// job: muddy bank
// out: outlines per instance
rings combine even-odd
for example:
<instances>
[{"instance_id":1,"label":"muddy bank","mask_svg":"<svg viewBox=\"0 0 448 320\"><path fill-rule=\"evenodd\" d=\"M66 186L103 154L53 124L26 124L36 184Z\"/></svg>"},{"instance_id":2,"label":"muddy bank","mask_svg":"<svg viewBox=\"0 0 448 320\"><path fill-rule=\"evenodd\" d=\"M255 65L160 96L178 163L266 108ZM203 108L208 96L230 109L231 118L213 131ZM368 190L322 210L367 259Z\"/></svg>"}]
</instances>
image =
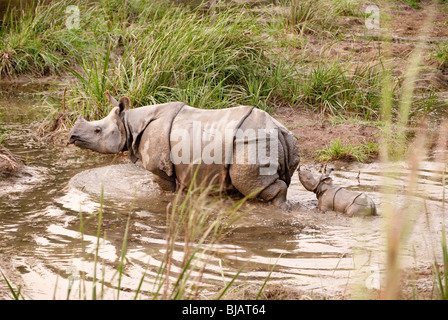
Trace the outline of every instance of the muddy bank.
<instances>
[{"instance_id":1,"label":"muddy bank","mask_svg":"<svg viewBox=\"0 0 448 320\"><path fill-rule=\"evenodd\" d=\"M5 179L13 175L17 175L20 170L22 166L22 162L7 149L4 146L0 145L0 177L1 179Z\"/></svg>"},{"instance_id":2,"label":"muddy bank","mask_svg":"<svg viewBox=\"0 0 448 320\"><path fill-rule=\"evenodd\" d=\"M350 144L356 146L364 144L368 142L378 143L380 136L380 128L372 122L368 122L348 120L331 123L329 116L316 113L306 109L280 108L273 111L273 117L286 126L298 139L302 163L315 163L319 154L317 151L327 148L331 143L340 139L342 145ZM370 162L377 160L377 154L373 154L368 160Z\"/></svg>"}]
</instances>

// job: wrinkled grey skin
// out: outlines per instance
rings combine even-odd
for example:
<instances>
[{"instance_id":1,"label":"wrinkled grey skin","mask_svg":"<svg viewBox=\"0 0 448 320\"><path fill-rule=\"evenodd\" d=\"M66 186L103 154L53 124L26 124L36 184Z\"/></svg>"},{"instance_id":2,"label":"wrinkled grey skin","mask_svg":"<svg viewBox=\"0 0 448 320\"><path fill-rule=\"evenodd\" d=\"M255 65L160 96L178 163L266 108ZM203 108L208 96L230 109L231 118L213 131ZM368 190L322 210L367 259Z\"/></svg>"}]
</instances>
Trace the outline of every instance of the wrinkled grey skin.
<instances>
[{"instance_id":1,"label":"wrinkled grey skin","mask_svg":"<svg viewBox=\"0 0 448 320\"><path fill-rule=\"evenodd\" d=\"M297 140L286 128L262 110L246 106L215 110L196 109L179 102L175 102L130 109L130 101L126 96L117 101L106 92L107 99L114 107L106 118L96 121L86 121L80 115L71 132L69 143L73 143L77 146L103 153L115 153L128 150L132 162L141 161L144 168L152 172L155 180L164 191L171 191L188 186L196 170L196 180L208 183L212 182L222 189L235 189L245 196L249 195L271 202L284 208L289 208L286 202L287 188L300 160ZM244 130L249 128L255 130L270 128L278 129L278 171L270 175L259 175L259 169L267 165L258 162L254 164L241 164L234 160L232 165L225 161L220 164L173 164L170 154L180 141L173 141L172 132L177 132L181 129L188 130L191 135L193 121L199 121L203 126L204 132L211 129L220 130L226 127ZM235 149L235 140L226 141L222 144Z\"/></svg>"},{"instance_id":2,"label":"wrinkled grey skin","mask_svg":"<svg viewBox=\"0 0 448 320\"><path fill-rule=\"evenodd\" d=\"M340 212L352 216L354 215L359 216L378 215L375 204L371 198L364 193L357 192L348 190L338 186L333 185L331 176L330 178L328 174L323 174L319 176L315 176L311 171L304 169L299 166L298 171L299 180L306 189L315 193L318 200L318 207L320 211L325 212L330 210Z\"/></svg>"}]
</instances>

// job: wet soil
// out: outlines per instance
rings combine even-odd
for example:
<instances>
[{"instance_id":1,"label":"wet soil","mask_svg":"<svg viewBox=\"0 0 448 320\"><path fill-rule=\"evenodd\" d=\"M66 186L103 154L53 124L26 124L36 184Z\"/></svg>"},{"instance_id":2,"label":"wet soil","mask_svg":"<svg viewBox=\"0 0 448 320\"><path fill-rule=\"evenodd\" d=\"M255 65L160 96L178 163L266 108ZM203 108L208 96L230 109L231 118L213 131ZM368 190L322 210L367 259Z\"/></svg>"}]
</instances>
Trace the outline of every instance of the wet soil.
<instances>
[{"instance_id":1,"label":"wet soil","mask_svg":"<svg viewBox=\"0 0 448 320\"><path fill-rule=\"evenodd\" d=\"M22 162L7 149L4 147L0 145L0 178L5 179L9 177L18 173L22 166Z\"/></svg>"},{"instance_id":2,"label":"wet soil","mask_svg":"<svg viewBox=\"0 0 448 320\"><path fill-rule=\"evenodd\" d=\"M380 129L376 126L367 122L359 121L343 121L339 123L331 123L328 117L305 109L296 109L284 107L274 111L273 116L287 127L295 136L298 140L299 144L301 159L301 163L315 163L319 154L318 151L327 148L331 143L340 139L342 144L350 144L356 146L371 142L379 143ZM375 154L367 161L373 161L377 158Z\"/></svg>"}]
</instances>

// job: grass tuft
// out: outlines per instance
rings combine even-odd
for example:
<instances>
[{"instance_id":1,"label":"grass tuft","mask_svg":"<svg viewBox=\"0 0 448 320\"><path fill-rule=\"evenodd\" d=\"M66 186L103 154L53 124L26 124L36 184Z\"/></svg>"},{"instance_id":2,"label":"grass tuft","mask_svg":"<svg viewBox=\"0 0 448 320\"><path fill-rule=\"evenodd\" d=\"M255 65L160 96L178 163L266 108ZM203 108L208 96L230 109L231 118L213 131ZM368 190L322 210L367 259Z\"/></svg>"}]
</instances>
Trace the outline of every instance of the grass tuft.
<instances>
[{"instance_id":1,"label":"grass tuft","mask_svg":"<svg viewBox=\"0 0 448 320\"><path fill-rule=\"evenodd\" d=\"M336 160L346 160L350 161L355 160L361 162L367 161L370 157L376 156L378 152L378 147L377 143L373 142L367 142L361 145L355 146L349 143L343 144L339 137L337 140L332 142L327 148L316 151L319 155L317 159L318 161L325 162Z\"/></svg>"},{"instance_id":2,"label":"grass tuft","mask_svg":"<svg viewBox=\"0 0 448 320\"><path fill-rule=\"evenodd\" d=\"M381 83L381 74L372 67L359 66L352 72L341 66L341 64L334 62L330 64L326 64L321 62L313 69L305 82L303 89L303 94L306 102L320 112L334 115L349 114L358 114L363 116L367 119L378 114L380 106L380 93L378 84Z\"/></svg>"},{"instance_id":3,"label":"grass tuft","mask_svg":"<svg viewBox=\"0 0 448 320\"><path fill-rule=\"evenodd\" d=\"M15 300L19 300L20 298L24 299L23 295L21 293L21 289L20 285L17 289L17 291L13 288L11 284L3 272L1 272L2 276L8 287L14 299Z\"/></svg>"}]
</instances>

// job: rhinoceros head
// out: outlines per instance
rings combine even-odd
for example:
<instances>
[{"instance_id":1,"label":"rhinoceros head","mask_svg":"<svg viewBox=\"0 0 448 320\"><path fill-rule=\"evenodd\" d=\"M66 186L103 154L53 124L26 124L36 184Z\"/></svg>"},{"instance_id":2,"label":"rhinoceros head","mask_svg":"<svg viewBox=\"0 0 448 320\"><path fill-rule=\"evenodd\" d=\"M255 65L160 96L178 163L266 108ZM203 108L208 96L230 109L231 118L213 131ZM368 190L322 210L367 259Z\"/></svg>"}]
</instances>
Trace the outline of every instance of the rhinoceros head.
<instances>
[{"instance_id":1,"label":"rhinoceros head","mask_svg":"<svg viewBox=\"0 0 448 320\"><path fill-rule=\"evenodd\" d=\"M79 147L96 151L102 153L117 153L124 149L126 142L126 132L120 116L122 112L127 111L130 107L130 100L126 97L122 97L118 102L106 91L106 95L109 101L114 107L111 111L108 116L100 120L92 121L87 121L81 116L79 116L70 133L69 143L72 143Z\"/></svg>"},{"instance_id":2,"label":"rhinoceros head","mask_svg":"<svg viewBox=\"0 0 448 320\"><path fill-rule=\"evenodd\" d=\"M306 169L301 168L299 165L298 172L299 179L303 186L309 191L316 192L318 186L322 183L329 186L332 184L332 178L328 176L330 175L328 174L321 174L320 176L316 175L316 176L310 171Z\"/></svg>"},{"instance_id":3,"label":"rhinoceros head","mask_svg":"<svg viewBox=\"0 0 448 320\"><path fill-rule=\"evenodd\" d=\"M314 176L312 172L299 166L298 171L298 173L299 179L303 186L309 191L310 191L314 192L320 182L320 179Z\"/></svg>"}]
</instances>

